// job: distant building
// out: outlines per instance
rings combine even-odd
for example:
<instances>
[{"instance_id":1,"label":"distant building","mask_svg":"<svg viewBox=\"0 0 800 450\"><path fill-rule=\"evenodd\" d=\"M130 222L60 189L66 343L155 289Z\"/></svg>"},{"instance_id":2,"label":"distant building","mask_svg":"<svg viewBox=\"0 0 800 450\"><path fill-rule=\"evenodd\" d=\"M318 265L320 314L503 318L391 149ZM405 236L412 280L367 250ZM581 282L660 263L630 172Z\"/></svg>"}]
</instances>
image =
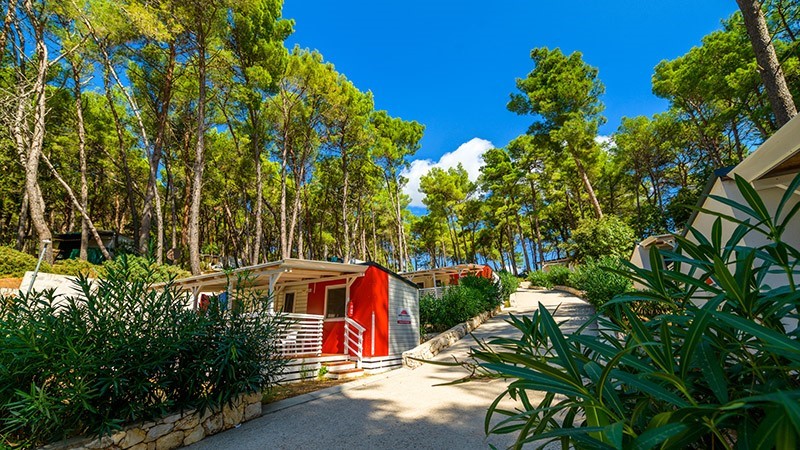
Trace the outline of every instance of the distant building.
<instances>
[{"instance_id":1,"label":"distant building","mask_svg":"<svg viewBox=\"0 0 800 450\"><path fill-rule=\"evenodd\" d=\"M55 234L52 239L54 252L56 260L73 259L77 259L79 255L81 243L81 232L73 232L69 233ZM112 256L121 248L131 248L133 245L133 240L126 236L121 235L114 231L104 230L98 230L98 233L105 247ZM97 264L101 263L104 259L96 242L93 236L90 235L88 240L87 257L88 261Z\"/></svg>"}]
</instances>

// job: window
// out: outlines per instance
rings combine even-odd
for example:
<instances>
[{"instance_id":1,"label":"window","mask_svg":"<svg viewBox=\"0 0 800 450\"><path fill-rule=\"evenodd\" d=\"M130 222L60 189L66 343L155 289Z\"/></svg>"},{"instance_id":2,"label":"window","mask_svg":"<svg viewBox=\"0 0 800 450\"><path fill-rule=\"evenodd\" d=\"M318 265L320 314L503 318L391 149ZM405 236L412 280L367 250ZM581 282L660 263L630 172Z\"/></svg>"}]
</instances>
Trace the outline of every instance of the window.
<instances>
[{"instance_id":1,"label":"window","mask_svg":"<svg viewBox=\"0 0 800 450\"><path fill-rule=\"evenodd\" d=\"M294 313L295 293L291 292L292 293L284 293L284 301L282 311L285 313Z\"/></svg>"},{"instance_id":2,"label":"window","mask_svg":"<svg viewBox=\"0 0 800 450\"><path fill-rule=\"evenodd\" d=\"M425 282L420 282L416 283L417 288L420 289L421 289L425 288L424 283Z\"/></svg>"},{"instance_id":3,"label":"window","mask_svg":"<svg viewBox=\"0 0 800 450\"><path fill-rule=\"evenodd\" d=\"M443 285L442 280L435 280L435 287L442 287Z\"/></svg>"},{"instance_id":4,"label":"window","mask_svg":"<svg viewBox=\"0 0 800 450\"><path fill-rule=\"evenodd\" d=\"M340 288L330 288L327 290L326 301L326 318L345 318L346 288L342 287Z\"/></svg>"}]
</instances>

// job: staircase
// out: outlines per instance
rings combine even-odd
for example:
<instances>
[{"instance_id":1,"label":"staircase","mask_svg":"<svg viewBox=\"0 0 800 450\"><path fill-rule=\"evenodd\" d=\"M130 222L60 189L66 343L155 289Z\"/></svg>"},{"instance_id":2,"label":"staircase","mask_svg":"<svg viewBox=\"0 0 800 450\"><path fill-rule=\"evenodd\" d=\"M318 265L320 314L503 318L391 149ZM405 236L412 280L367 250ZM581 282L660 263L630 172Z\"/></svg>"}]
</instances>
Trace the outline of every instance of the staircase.
<instances>
[{"instance_id":1,"label":"staircase","mask_svg":"<svg viewBox=\"0 0 800 450\"><path fill-rule=\"evenodd\" d=\"M323 363L323 367L327 368L326 378L331 379L347 379L356 378L364 375L364 370L357 367L357 362L353 361L339 361L335 362L327 362Z\"/></svg>"}]
</instances>

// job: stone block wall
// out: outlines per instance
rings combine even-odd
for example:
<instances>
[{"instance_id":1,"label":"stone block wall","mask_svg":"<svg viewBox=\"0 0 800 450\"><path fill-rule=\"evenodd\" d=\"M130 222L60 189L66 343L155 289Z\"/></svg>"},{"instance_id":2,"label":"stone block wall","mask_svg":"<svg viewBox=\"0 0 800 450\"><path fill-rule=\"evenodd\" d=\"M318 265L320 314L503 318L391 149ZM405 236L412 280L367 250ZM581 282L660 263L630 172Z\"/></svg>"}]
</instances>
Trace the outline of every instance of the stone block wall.
<instances>
[{"instance_id":1,"label":"stone block wall","mask_svg":"<svg viewBox=\"0 0 800 450\"><path fill-rule=\"evenodd\" d=\"M261 396L259 392L241 396L231 404L216 410L208 410L201 414L195 410L170 415L159 420L135 424L110 435L97 438L76 438L44 446L40 450L92 450L96 449L119 450L169 450L190 445L206 437L234 427L243 422L259 417L262 413Z\"/></svg>"},{"instance_id":2,"label":"stone block wall","mask_svg":"<svg viewBox=\"0 0 800 450\"><path fill-rule=\"evenodd\" d=\"M483 323L496 315L502 310L499 306L497 309L479 314L463 323L457 325L416 347L415 348L402 353L403 362L403 366L411 368L415 368L421 366L422 362L417 360L427 360L431 359L441 351L453 344L478 327Z\"/></svg>"}]
</instances>

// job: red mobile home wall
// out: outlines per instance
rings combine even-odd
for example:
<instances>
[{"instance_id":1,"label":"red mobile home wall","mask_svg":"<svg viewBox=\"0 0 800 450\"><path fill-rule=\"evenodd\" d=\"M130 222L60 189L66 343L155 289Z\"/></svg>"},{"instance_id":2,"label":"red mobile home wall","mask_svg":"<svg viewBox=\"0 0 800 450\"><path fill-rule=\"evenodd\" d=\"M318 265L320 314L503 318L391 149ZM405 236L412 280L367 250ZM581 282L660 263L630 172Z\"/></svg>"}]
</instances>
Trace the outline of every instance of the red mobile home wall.
<instances>
[{"instance_id":1,"label":"red mobile home wall","mask_svg":"<svg viewBox=\"0 0 800 450\"><path fill-rule=\"evenodd\" d=\"M388 274L377 267L370 266L363 277L357 278L350 287L350 299L353 313L351 317L365 328L363 356L388 356ZM323 353L344 353L344 321L335 321L325 320L323 327ZM321 282L309 285L309 290L307 308L309 314L324 314L326 286L343 285L344 281ZM372 355L372 315L375 311L375 351Z\"/></svg>"}]
</instances>

